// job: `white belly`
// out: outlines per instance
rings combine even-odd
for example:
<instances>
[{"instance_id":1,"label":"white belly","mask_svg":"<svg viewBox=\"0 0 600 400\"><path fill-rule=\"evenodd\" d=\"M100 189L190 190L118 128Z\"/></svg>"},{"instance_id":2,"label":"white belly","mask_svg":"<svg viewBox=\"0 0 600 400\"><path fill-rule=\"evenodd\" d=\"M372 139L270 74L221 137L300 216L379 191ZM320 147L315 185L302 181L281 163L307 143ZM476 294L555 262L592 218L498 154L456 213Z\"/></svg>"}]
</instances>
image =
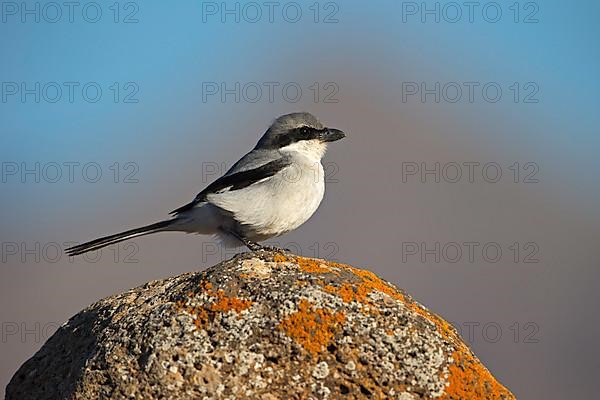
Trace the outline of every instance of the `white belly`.
<instances>
[{"instance_id":1,"label":"white belly","mask_svg":"<svg viewBox=\"0 0 600 400\"><path fill-rule=\"evenodd\" d=\"M266 180L243 189L225 193L210 195L208 201L232 213L235 220L240 222L243 235L252 241L260 241L286 233L297 228L309 219L317 209L323 198L325 189L323 168L320 162L307 161L301 164L294 164L284 169L282 173Z\"/></svg>"}]
</instances>

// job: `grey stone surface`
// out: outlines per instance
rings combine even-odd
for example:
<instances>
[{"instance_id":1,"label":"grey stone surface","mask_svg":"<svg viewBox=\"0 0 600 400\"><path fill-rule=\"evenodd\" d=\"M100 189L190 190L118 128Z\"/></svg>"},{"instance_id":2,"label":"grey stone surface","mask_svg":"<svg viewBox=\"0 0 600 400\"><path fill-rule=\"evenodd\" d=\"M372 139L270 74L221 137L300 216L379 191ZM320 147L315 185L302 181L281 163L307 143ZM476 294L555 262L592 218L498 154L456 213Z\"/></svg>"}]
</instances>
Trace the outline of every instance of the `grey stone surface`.
<instances>
[{"instance_id":1,"label":"grey stone surface","mask_svg":"<svg viewBox=\"0 0 600 400\"><path fill-rule=\"evenodd\" d=\"M514 397L494 379L445 321L415 302L406 294L367 271L336 263L267 251L256 253L244 253L206 270L151 282L122 294L101 300L75 315L50 338L39 351L18 370L7 387L7 400L44 399L290 399L324 399L391 398L409 400L430 398L453 399L510 399Z\"/></svg>"}]
</instances>

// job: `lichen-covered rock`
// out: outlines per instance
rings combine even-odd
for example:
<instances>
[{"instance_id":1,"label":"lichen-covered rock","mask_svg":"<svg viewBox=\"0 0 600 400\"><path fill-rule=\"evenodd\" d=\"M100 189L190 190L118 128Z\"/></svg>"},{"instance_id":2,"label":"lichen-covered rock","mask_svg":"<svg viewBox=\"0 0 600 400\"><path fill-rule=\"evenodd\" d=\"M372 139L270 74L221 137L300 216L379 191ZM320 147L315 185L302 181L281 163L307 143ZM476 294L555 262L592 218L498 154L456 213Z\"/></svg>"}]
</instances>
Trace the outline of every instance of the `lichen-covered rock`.
<instances>
[{"instance_id":1,"label":"lichen-covered rock","mask_svg":"<svg viewBox=\"0 0 600 400\"><path fill-rule=\"evenodd\" d=\"M263 252L242 254L200 273L190 273L147 284L122 294L99 301L73 317L52 336L37 354L21 367L7 387L7 399L209 399L354 399L361 398L410 400L423 399L514 399L513 395L495 380L468 348L449 324L414 301L409 296L370 272L327 261L297 257L290 254Z\"/></svg>"}]
</instances>

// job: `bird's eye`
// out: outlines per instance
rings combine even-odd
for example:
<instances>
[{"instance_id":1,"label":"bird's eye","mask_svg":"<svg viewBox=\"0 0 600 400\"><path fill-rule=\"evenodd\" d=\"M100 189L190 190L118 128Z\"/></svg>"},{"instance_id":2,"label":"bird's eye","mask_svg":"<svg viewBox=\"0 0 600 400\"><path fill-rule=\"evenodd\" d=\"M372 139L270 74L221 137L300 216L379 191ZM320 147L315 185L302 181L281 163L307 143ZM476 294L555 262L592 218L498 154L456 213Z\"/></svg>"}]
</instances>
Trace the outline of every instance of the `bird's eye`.
<instances>
[{"instance_id":1,"label":"bird's eye","mask_svg":"<svg viewBox=\"0 0 600 400\"><path fill-rule=\"evenodd\" d=\"M301 127L301 134L304 136L308 136L310 132L308 128L307 127L303 127L302 129Z\"/></svg>"}]
</instances>

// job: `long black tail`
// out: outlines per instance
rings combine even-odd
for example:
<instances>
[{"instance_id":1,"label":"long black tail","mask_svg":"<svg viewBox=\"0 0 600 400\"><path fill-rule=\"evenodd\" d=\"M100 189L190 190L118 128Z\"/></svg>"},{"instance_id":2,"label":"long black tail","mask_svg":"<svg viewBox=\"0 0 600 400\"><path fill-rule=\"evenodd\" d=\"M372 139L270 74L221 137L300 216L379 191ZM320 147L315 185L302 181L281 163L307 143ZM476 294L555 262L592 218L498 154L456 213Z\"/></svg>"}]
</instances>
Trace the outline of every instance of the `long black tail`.
<instances>
[{"instance_id":1,"label":"long black tail","mask_svg":"<svg viewBox=\"0 0 600 400\"><path fill-rule=\"evenodd\" d=\"M68 255L73 256L102 248L106 246L132 238L157 232L162 230L172 224L174 220L166 220L138 228L107 236L85 243L71 247L65 250Z\"/></svg>"}]
</instances>

